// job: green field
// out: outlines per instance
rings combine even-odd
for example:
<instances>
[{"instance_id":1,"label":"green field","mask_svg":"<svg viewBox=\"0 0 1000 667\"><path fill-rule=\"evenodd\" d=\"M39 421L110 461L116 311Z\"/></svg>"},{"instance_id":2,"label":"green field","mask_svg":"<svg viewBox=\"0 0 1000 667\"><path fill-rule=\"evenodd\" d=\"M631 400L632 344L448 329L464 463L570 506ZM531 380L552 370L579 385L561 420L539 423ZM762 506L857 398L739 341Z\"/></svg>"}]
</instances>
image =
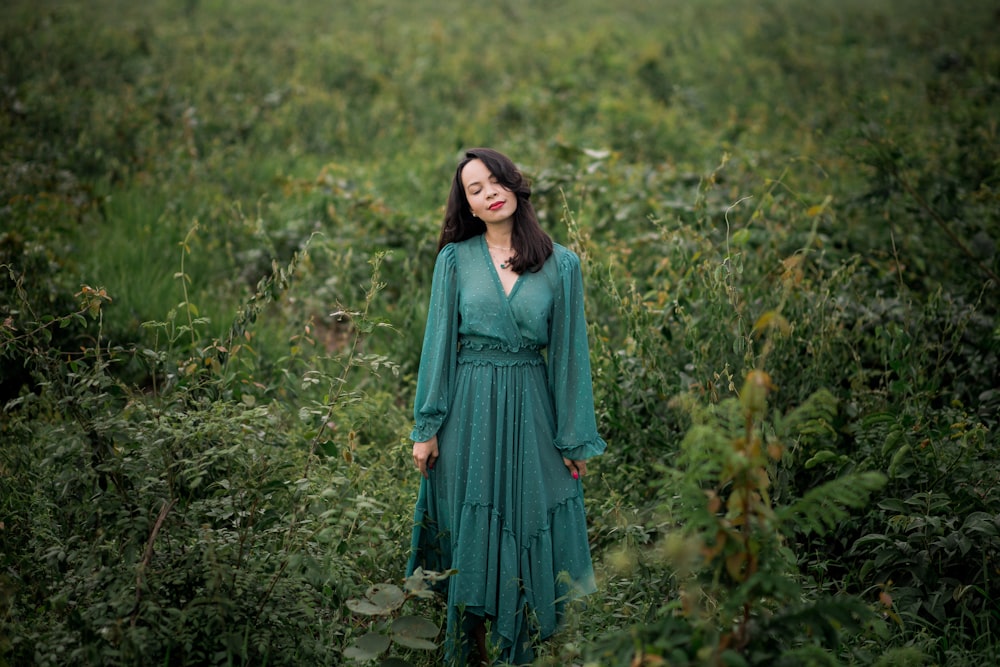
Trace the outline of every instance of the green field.
<instances>
[{"instance_id":1,"label":"green field","mask_svg":"<svg viewBox=\"0 0 1000 667\"><path fill-rule=\"evenodd\" d=\"M583 257L599 426L610 446L586 480L591 544L601 587L540 650L539 665L989 665L1000 660L1000 255L1000 6L987 0L505 1L483 4L418 0L11 1L0 17L0 665L437 665L442 603L403 579L417 482L406 439L439 225L455 164L466 147L491 146L511 155L530 177L543 227Z\"/></svg>"}]
</instances>

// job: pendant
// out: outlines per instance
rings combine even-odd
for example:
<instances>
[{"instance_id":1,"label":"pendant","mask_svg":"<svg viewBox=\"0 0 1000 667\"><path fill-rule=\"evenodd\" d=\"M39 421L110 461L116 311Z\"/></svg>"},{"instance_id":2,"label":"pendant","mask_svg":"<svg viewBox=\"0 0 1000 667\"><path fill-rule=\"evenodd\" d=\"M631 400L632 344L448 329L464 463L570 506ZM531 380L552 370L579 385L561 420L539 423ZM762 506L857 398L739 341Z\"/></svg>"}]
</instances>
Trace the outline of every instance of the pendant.
<instances>
[{"instance_id":1,"label":"pendant","mask_svg":"<svg viewBox=\"0 0 1000 667\"><path fill-rule=\"evenodd\" d=\"M507 268L507 264L505 263L501 263L499 266L500 269L505 269Z\"/></svg>"}]
</instances>

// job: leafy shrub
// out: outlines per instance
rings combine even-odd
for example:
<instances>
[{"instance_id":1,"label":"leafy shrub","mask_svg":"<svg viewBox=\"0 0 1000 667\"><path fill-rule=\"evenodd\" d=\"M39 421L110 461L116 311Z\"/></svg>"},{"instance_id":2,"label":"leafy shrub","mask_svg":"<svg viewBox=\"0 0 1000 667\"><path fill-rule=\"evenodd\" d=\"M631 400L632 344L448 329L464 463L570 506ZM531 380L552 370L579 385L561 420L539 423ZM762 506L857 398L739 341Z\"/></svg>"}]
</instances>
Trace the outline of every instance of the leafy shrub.
<instances>
[{"instance_id":1,"label":"leafy shrub","mask_svg":"<svg viewBox=\"0 0 1000 667\"><path fill-rule=\"evenodd\" d=\"M862 507L870 494L885 485L885 477L871 472L842 476L777 506L771 496L773 474L789 446L816 421L830 421L836 403L829 393L820 393L791 414L770 416L767 397L773 387L769 376L761 370L750 372L737 399L727 399L714 406L700 406L690 395L681 399L693 422L681 443L677 466L657 466L662 475L658 486L663 504L665 533L654 547L669 569L674 589L657 612L657 619L618 632L595 648L592 657L605 664L645 663L657 657L672 664L798 664L803 660L829 661L841 645L843 632L860 632L874 615L861 600L850 596L814 596L805 601L792 538L801 533L827 533L848 515L848 509Z\"/></svg>"},{"instance_id":2,"label":"leafy shrub","mask_svg":"<svg viewBox=\"0 0 1000 667\"><path fill-rule=\"evenodd\" d=\"M294 414L240 385L246 375L225 373L228 357L240 355L235 344L200 346L199 320L187 316L177 327L165 322L170 348L145 350L154 376L168 379L150 396L120 383L110 370L126 353L100 340L68 360L44 344L45 323L29 322L25 332L11 329L3 341L5 352L27 357L39 390L6 402L3 495L5 506L5 593L11 601L4 614L5 657L17 664L297 664L333 661L342 632L339 607L354 587L362 552L386 539L378 522L362 517L378 508L346 473L344 458L325 455L340 434L326 431L331 424L365 415L347 382L348 374L359 366L392 368L388 360L355 355L356 341L341 358L338 377L316 368L305 376L306 384L327 382L327 398ZM280 297L289 285L292 267L263 282L235 324L238 339L248 332L263 305ZM104 292L84 287L81 312L50 323L70 323L90 311L99 321ZM370 334L377 326L361 312L348 313L355 338ZM295 418L314 423L321 418L310 442L299 440L288 426ZM197 353L186 361L177 355L186 351ZM375 277L368 302L379 287ZM350 562L342 554L359 550Z\"/></svg>"},{"instance_id":3,"label":"leafy shrub","mask_svg":"<svg viewBox=\"0 0 1000 667\"><path fill-rule=\"evenodd\" d=\"M364 598L355 598L347 600L347 607L356 614L377 620L365 634L359 635L344 651L344 657L360 662L371 662L393 646L402 650L433 651L439 647L433 641L440 633L439 623L422 615L399 613L409 601L434 599L438 595L435 591L439 583L455 573L454 570L440 573L418 569L406 579L402 587L389 583L376 584L366 591ZM399 657L388 657L379 662L385 667L402 667L413 664Z\"/></svg>"}]
</instances>

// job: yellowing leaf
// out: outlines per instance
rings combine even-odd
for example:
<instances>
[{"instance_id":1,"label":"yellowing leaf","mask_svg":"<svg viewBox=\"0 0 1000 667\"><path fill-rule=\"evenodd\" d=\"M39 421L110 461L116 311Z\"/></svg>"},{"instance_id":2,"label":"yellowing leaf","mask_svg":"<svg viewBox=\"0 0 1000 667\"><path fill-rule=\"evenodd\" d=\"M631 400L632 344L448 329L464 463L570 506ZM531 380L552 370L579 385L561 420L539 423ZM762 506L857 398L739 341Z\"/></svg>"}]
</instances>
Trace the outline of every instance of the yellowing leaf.
<instances>
[{"instance_id":1,"label":"yellowing leaf","mask_svg":"<svg viewBox=\"0 0 1000 667\"><path fill-rule=\"evenodd\" d=\"M776 331L782 335L786 335L790 333L790 325L785 317L776 311L772 310L764 313L756 320L753 326L753 333L759 335L764 332L769 331Z\"/></svg>"},{"instance_id":2,"label":"yellowing leaf","mask_svg":"<svg viewBox=\"0 0 1000 667\"><path fill-rule=\"evenodd\" d=\"M772 460L777 461L781 459L783 454L784 449L782 445L776 442L768 443L767 449L768 455Z\"/></svg>"},{"instance_id":3,"label":"yellowing leaf","mask_svg":"<svg viewBox=\"0 0 1000 667\"><path fill-rule=\"evenodd\" d=\"M821 203L810 207L807 211L807 216L814 217L823 213L829 206L832 201L832 196L827 195Z\"/></svg>"},{"instance_id":4,"label":"yellowing leaf","mask_svg":"<svg viewBox=\"0 0 1000 667\"><path fill-rule=\"evenodd\" d=\"M731 578L738 582L742 582L745 578L748 555L742 552L738 552L732 554L725 559L726 569Z\"/></svg>"}]
</instances>

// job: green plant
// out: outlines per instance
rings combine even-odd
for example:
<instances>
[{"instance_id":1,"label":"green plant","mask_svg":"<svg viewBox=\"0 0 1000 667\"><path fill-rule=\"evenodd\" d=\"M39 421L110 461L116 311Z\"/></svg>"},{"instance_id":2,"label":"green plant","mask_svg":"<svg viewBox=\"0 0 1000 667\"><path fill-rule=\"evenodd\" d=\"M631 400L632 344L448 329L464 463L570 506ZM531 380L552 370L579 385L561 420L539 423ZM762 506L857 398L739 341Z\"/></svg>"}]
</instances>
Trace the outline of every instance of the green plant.
<instances>
[{"instance_id":1,"label":"green plant","mask_svg":"<svg viewBox=\"0 0 1000 667\"><path fill-rule=\"evenodd\" d=\"M381 620L369 625L367 632L355 638L343 651L344 657L360 662L369 662L377 659L394 645L404 649L430 651L439 648L433 641L440 632L439 624L425 616L400 613L409 600L433 599L436 595L435 587L455 572L451 571L440 573L425 571L419 568L407 578L402 587L387 583L374 585L367 590L364 597L348 599L345 606L356 614ZM378 663L383 667L402 667L413 664L399 657L385 657Z\"/></svg>"},{"instance_id":2,"label":"green plant","mask_svg":"<svg viewBox=\"0 0 1000 667\"><path fill-rule=\"evenodd\" d=\"M832 662L846 631L861 631L874 615L860 599L849 596L820 596L804 601L794 548L789 540L801 533L827 533L848 515L848 509L864 507L870 494L885 485L885 477L874 472L846 475L811 489L800 497L775 505L770 494L774 471L789 444L815 420L830 420L836 405L832 395L822 392L790 414L770 416L767 396L773 388L768 374L751 370L736 399L727 399L714 406L701 406L688 394L677 402L692 417L692 425L682 441L677 467L660 466L668 531L657 545L676 579L677 593L661 603L659 619L607 639L602 659L623 660L627 655L638 664L658 664L649 656L657 656L674 664L787 664L806 657Z\"/></svg>"},{"instance_id":3,"label":"green plant","mask_svg":"<svg viewBox=\"0 0 1000 667\"><path fill-rule=\"evenodd\" d=\"M4 585L12 601L4 615L4 655L13 661L63 665L179 663L220 664L295 664L330 661L340 628L336 610L358 573L337 556L360 545L385 539L377 525L359 517L375 508L343 473L343 458L320 455L320 445L333 439L319 428L305 449L287 427L298 418L313 422L313 410L290 413L278 403L256 400L240 383L247 376L227 370L234 359L253 360L229 341L204 343L193 305L177 323L155 324L169 334L166 348L147 351L151 376L171 378L148 396L121 383L110 370L126 356L126 350L106 345L101 336L102 307L111 300L104 290L83 286L79 311L56 319L31 323L22 331L6 330L2 343L5 354L24 354L40 390L5 403L4 431L9 437L3 460L4 531L12 548L4 553L5 568L15 576ZM341 371L334 377L321 370L313 375L330 379L321 414L324 423L354 424L366 413L350 386L353 369L394 367L388 359L356 354L358 338L372 333L379 324L363 310L350 314L355 342L338 361ZM98 323L95 343L69 359L43 345L50 330L89 315ZM278 301L291 286L295 263L264 281L232 327L243 338L266 303ZM367 304L379 289L376 262ZM44 611L25 615L35 605Z\"/></svg>"}]
</instances>

